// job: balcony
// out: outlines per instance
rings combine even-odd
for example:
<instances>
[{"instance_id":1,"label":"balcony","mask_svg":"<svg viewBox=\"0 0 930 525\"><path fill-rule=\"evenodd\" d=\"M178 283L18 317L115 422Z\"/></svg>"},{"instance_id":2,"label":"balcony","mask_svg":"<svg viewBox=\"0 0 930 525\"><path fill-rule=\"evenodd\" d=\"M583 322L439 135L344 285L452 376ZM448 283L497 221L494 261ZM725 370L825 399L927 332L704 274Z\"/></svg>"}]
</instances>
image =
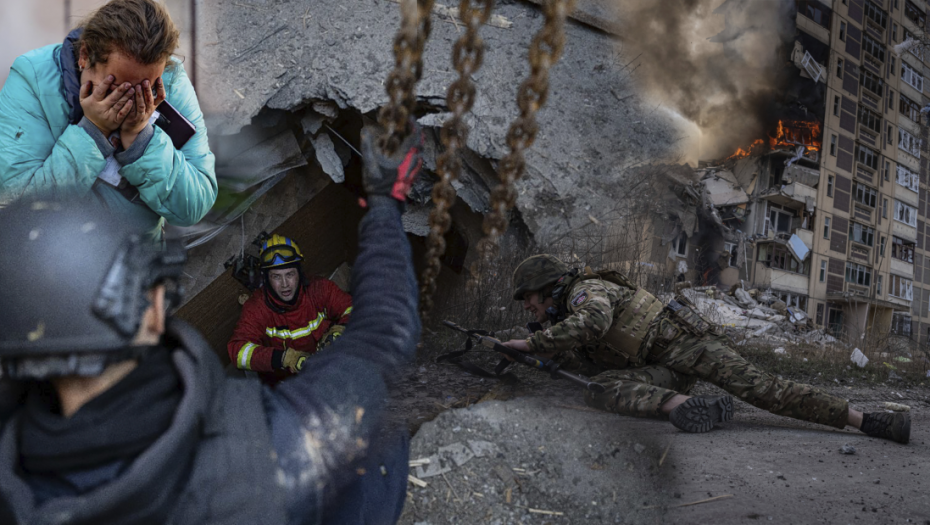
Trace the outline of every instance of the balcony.
<instances>
[{"instance_id":1,"label":"balcony","mask_svg":"<svg viewBox=\"0 0 930 525\"><path fill-rule=\"evenodd\" d=\"M809 276L805 275L769 267L760 261L756 263L755 283L757 286L774 288L780 291L805 295L809 295Z\"/></svg>"},{"instance_id":2,"label":"balcony","mask_svg":"<svg viewBox=\"0 0 930 525\"><path fill-rule=\"evenodd\" d=\"M913 264L893 257L890 259L891 263L890 268L891 272L906 278L913 280L914 274L914 269Z\"/></svg>"},{"instance_id":3,"label":"balcony","mask_svg":"<svg viewBox=\"0 0 930 525\"><path fill-rule=\"evenodd\" d=\"M817 190L807 185L797 182L793 182L778 189L779 188L771 188L771 193L762 196L762 198L789 208L801 210L806 208L809 201L811 208L807 211L812 211L816 203Z\"/></svg>"},{"instance_id":4,"label":"balcony","mask_svg":"<svg viewBox=\"0 0 930 525\"><path fill-rule=\"evenodd\" d=\"M892 220L892 234L903 239L916 243L917 235L917 228L896 220Z\"/></svg>"}]
</instances>

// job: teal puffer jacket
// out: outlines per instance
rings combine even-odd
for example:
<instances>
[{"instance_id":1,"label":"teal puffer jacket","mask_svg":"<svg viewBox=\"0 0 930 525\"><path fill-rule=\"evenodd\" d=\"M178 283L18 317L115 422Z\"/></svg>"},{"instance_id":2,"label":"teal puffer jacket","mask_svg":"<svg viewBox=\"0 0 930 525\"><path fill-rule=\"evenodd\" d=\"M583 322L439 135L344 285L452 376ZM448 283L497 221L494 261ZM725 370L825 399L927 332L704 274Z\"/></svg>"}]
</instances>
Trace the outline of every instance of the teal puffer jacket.
<instances>
[{"instance_id":1,"label":"teal puffer jacket","mask_svg":"<svg viewBox=\"0 0 930 525\"><path fill-rule=\"evenodd\" d=\"M121 166L118 173L139 190L139 202L131 202L116 189L97 178L107 162L98 141L82 125L69 123L70 106L66 100L60 56L62 43L30 51L16 59L0 95L0 204L25 196L86 199L109 208L119 220L125 220L148 232L153 241L160 239L164 221L177 226L191 226L203 218L215 202L217 191L214 157L209 148L205 124L193 87L181 64L173 59L162 76L168 101L196 127L196 134L179 150L175 149L168 135L156 126L148 133L151 137L141 156Z\"/></svg>"}]
</instances>

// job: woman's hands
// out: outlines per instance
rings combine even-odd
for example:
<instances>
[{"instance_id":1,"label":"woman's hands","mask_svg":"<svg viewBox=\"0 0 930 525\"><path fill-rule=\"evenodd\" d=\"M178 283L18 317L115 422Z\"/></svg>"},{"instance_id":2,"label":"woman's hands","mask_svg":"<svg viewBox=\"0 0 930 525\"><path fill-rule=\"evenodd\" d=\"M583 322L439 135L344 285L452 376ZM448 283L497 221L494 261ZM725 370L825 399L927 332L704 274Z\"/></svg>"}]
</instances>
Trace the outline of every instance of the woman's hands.
<instances>
[{"instance_id":1,"label":"woman's hands","mask_svg":"<svg viewBox=\"0 0 930 525\"><path fill-rule=\"evenodd\" d=\"M156 93L153 95L150 81L146 79L141 84L134 87L134 97L133 110L128 114L120 127L120 136L124 149L128 149L132 144L138 135L145 127L158 105L165 100L166 94L162 79L158 78L155 82Z\"/></svg>"},{"instance_id":2,"label":"woman's hands","mask_svg":"<svg viewBox=\"0 0 930 525\"><path fill-rule=\"evenodd\" d=\"M157 107L167 96L161 77L155 80L156 93L153 94L150 81L146 79L140 84L133 86L127 82L110 91L115 78L110 74L101 83L94 87L90 81L82 85L79 98L85 115L107 138L115 131L120 130L120 139L124 149L128 149L145 126Z\"/></svg>"},{"instance_id":3,"label":"woman's hands","mask_svg":"<svg viewBox=\"0 0 930 525\"><path fill-rule=\"evenodd\" d=\"M103 81L94 87L91 82L87 82L82 85L79 95L80 103L83 109L85 118L92 122L107 138L120 127L132 109L132 97L134 90L128 82L119 86L111 92L109 92L111 86L115 79L112 75L108 75Z\"/></svg>"}]
</instances>

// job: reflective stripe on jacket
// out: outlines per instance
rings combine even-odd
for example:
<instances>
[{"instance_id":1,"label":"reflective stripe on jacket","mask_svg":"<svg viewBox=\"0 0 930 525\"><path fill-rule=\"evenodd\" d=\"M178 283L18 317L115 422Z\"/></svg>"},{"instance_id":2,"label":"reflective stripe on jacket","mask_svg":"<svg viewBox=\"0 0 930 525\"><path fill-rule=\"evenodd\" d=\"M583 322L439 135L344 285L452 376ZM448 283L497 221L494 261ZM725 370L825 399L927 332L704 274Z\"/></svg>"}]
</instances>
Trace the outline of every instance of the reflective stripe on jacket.
<instances>
[{"instance_id":1,"label":"reflective stripe on jacket","mask_svg":"<svg viewBox=\"0 0 930 525\"><path fill-rule=\"evenodd\" d=\"M273 357L275 352L290 348L313 354L321 337L333 324L346 324L352 311L352 297L341 290L330 280L314 277L309 283L301 288L297 303L283 311L274 311L266 300L264 288L255 291L244 305L238 322L227 348L230 359L240 369L262 372L271 372L275 370Z\"/></svg>"}]
</instances>

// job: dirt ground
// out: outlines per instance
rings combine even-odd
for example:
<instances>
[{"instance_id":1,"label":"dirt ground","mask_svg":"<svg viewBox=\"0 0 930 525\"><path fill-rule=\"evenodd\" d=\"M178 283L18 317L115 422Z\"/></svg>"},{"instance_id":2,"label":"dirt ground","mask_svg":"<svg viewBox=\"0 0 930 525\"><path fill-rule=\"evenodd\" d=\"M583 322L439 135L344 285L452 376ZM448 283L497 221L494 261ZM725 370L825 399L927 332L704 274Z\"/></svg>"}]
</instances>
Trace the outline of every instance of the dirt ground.
<instances>
[{"instance_id":1,"label":"dirt ground","mask_svg":"<svg viewBox=\"0 0 930 525\"><path fill-rule=\"evenodd\" d=\"M411 369L397 387L391 410L416 433L412 439L411 460L430 458L432 463L410 469L426 486L410 485L401 524L616 523L907 523L930 524L930 388L897 383L849 386L837 378L811 377L804 379L850 400L851 406L868 411L882 410L882 402L891 401L911 406L912 432L909 446L871 438L852 430L842 431L775 416L737 400L735 419L706 434L685 434L666 422L605 414L585 406L579 389L526 368L514 370L519 381L511 385L471 376L451 365L424 362ZM700 382L692 393L717 393L716 387ZM855 454L841 454L840 448L847 444L855 447ZM492 368L496 357L485 356L485 368Z\"/></svg>"}]
</instances>

